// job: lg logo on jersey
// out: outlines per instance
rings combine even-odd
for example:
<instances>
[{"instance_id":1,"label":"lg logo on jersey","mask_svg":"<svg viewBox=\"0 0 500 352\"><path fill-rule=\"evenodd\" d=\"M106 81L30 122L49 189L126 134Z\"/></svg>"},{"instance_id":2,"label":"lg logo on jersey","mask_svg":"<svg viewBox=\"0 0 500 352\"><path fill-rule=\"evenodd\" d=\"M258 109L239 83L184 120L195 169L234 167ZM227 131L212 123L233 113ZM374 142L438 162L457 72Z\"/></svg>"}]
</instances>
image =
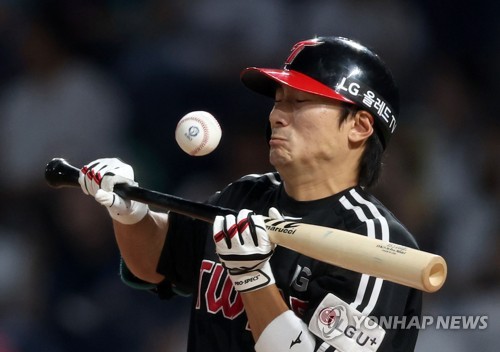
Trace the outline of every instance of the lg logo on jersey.
<instances>
[{"instance_id":1,"label":"lg logo on jersey","mask_svg":"<svg viewBox=\"0 0 500 352\"><path fill-rule=\"evenodd\" d=\"M292 281L292 288L299 292L303 292L307 291L309 281L312 274L311 270L307 267L303 267L299 265L297 265Z\"/></svg>"}]
</instances>

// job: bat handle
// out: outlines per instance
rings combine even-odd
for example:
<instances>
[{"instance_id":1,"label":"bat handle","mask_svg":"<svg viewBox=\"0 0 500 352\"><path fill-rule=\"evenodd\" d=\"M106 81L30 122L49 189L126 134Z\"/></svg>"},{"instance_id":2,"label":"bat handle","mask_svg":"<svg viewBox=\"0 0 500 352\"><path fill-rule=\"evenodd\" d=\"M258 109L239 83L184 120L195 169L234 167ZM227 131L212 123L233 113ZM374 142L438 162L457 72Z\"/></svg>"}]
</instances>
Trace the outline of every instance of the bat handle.
<instances>
[{"instance_id":1,"label":"bat handle","mask_svg":"<svg viewBox=\"0 0 500 352\"><path fill-rule=\"evenodd\" d=\"M121 197L125 199L137 201L188 216L193 218L212 223L217 215L221 215L238 214L235 210L227 208L191 201L178 197L135 186L131 186L127 184L115 184L113 191ZM53 158L47 165L45 171L45 178L48 184L54 188L69 187L80 187L78 180L80 173L79 169L69 164L65 159L59 158Z\"/></svg>"},{"instance_id":2,"label":"bat handle","mask_svg":"<svg viewBox=\"0 0 500 352\"><path fill-rule=\"evenodd\" d=\"M65 159L59 158L53 158L47 165L45 169L45 178L48 184L54 188L69 187L79 187L78 179L80 170L73 166L68 163Z\"/></svg>"}]
</instances>

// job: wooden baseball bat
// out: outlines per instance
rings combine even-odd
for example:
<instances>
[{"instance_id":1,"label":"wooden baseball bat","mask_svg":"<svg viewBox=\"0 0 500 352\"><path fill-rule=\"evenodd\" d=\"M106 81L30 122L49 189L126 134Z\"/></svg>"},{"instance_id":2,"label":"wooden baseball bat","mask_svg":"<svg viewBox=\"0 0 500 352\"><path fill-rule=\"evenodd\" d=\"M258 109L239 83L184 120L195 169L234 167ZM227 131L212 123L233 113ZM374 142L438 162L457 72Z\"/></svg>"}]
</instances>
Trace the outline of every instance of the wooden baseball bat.
<instances>
[{"instance_id":1,"label":"wooden baseball bat","mask_svg":"<svg viewBox=\"0 0 500 352\"><path fill-rule=\"evenodd\" d=\"M266 226L271 240L279 245L324 262L347 269L376 277L427 292L435 292L440 289L446 280L447 272L447 266L445 261L441 256L423 251L345 231L326 227L296 222L265 218ZM235 210L187 200L179 197L125 184L117 184L113 191L124 198L141 202L212 223L216 215L238 214ZM47 164L45 171L45 177L49 185L53 187L78 187L79 170L60 158L55 158Z\"/></svg>"}]
</instances>

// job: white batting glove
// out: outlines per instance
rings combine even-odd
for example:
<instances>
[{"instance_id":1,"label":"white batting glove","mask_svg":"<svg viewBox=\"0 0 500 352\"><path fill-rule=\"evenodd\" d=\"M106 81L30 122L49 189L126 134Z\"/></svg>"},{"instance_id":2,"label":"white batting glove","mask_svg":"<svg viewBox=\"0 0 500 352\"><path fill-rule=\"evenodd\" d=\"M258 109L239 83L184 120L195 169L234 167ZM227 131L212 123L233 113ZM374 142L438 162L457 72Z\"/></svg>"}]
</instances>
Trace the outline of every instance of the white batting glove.
<instances>
[{"instance_id":1,"label":"white batting glove","mask_svg":"<svg viewBox=\"0 0 500 352\"><path fill-rule=\"evenodd\" d=\"M216 245L216 250L221 262L228 271L231 279L236 290L243 292L253 291L275 283L275 279L270 266L269 260L273 253L276 245L270 241L265 225L263 217L259 215L255 215L252 211L245 209L240 211L236 218L234 215L220 216L216 217L213 225L214 241ZM279 213L276 209L270 208L270 216L274 217Z\"/></svg>"},{"instance_id":2,"label":"white batting glove","mask_svg":"<svg viewBox=\"0 0 500 352\"><path fill-rule=\"evenodd\" d=\"M129 225L137 223L145 217L148 211L148 207L146 204L129 200L125 200L113 192L114 186L120 183L124 183L135 186L139 185L134 180L134 172L131 166L116 158L103 158L94 161L85 166L80 170L79 183L84 193L92 196L101 204L107 208L110 215L113 219L123 224Z\"/></svg>"}]
</instances>

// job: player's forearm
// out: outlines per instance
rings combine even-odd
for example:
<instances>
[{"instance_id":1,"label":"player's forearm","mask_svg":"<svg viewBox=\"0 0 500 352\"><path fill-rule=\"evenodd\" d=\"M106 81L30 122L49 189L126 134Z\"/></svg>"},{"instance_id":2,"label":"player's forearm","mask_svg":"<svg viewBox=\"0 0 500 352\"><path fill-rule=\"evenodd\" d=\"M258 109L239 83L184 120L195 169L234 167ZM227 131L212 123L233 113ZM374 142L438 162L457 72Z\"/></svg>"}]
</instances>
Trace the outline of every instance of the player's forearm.
<instances>
[{"instance_id":1,"label":"player's forearm","mask_svg":"<svg viewBox=\"0 0 500 352\"><path fill-rule=\"evenodd\" d=\"M164 279L163 275L157 273L156 269L165 240L168 226L168 218L167 214L150 211L142 220L135 224L131 225L124 225L116 221L113 221L115 236L121 255L129 270L137 277L147 282L154 283L159 283Z\"/></svg>"},{"instance_id":2,"label":"player's forearm","mask_svg":"<svg viewBox=\"0 0 500 352\"><path fill-rule=\"evenodd\" d=\"M288 310L288 308L283 299L276 285L271 285L261 289L241 294L247 316L254 340L257 341L263 331L273 320L284 312Z\"/></svg>"},{"instance_id":3,"label":"player's forearm","mask_svg":"<svg viewBox=\"0 0 500 352\"><path fill-rule=\"evenodd\" d=\"M261 289L241 294L250 327L255 343L255 351L260 352L269 352L288 351L293 348L294 351L307 352L311 352L315 350L316 343L315 338L308 329L307 325L288 308L279 291L275 284L273 284Z\"/></svg>"}]
</instances>

